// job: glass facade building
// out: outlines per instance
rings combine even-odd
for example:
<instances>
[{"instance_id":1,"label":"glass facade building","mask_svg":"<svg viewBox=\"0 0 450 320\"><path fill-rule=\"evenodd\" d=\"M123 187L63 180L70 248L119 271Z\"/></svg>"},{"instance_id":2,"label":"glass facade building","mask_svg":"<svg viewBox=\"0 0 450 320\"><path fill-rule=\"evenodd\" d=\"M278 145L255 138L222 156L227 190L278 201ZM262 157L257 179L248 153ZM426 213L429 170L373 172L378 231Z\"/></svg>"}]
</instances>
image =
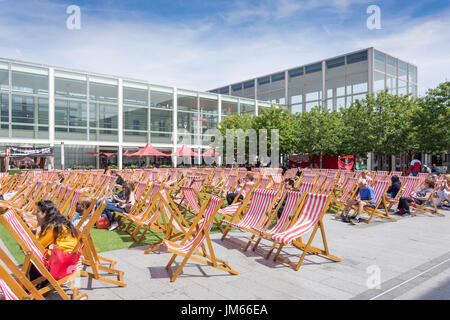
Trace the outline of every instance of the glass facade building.
<instances>
[{"instance_id":1,"label":"glass facade building","mask_svg":"<svg viewBox=\"0 0 450 320\"><path fill-rule=\"evenodd\" d=\"M198 153L205 152L211 138L207 129L212 129L229 114L258 114L259 109L270 107L270 103L242 97L236 97L220 94L179 89L179 88L155 85L145 81L56 67L9 59L0 59L0 150L9 145L31 144L36 147L54 146L56 170L61 167L61 143L64 142L64 163L66 168L75 165L89 165L98 166L97 159L87 152L118 152L117 165L122 168L122 155L125 149L143 147L147 142L164 152L174 152L180 148L182 143L186 144Z\"/></svg>"},{"instance_id":2,"label":"glass facade building","mask_svg":"<svg viewBox=\"0 0 450 320\"><path fill-rule=\"evenodd\" d=\"M375 48L369 48L350 53L252 79L215 89L210 92L265 101L286 106L294 113L299 112L306 112L317 105L325 106L330 110L338 110L347 106L357 99L362 99L368 94L376 93L387 89L389 93L401 95L411 94L417 96L418 89L417 85L418 79L416 66L379 50Z\"/></svg>"}]
</instances>

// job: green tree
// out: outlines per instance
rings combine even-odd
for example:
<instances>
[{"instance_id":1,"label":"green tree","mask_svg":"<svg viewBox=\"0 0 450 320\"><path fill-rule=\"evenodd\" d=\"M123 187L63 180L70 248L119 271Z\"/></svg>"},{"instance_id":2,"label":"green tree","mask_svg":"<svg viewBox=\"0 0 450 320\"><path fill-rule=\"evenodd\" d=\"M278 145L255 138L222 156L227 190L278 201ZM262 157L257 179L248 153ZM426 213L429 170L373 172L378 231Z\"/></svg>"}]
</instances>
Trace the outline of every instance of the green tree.
<instances>
[{"instance_id":1,"label":"green tree","mask_svg":"<svg viewBox=\"0 0 450 320\"><path fill-rule=\"evenodd\" d=\"M335 111L329 112L328 109L322 106L316 106L309 112L303 113L297 117L297 132L298 140L297 153L307 153L311 155L320 155L320 167L322 167L322 155L337 155L341 153L342 149L342 145L343 125L340 113Z\"/></svg>"},{"instance_id":2,"label":"green tree","mask_svg":"<svg viewBox=\"0 0 450 320\"><path fill-rule=\"evenodd\" d=\"M420 151L433 154L440 153L446 153L450 148L450 82L447 81L441 84L436 88L428 90L426 96L418 102L418 106L412 113L412 118L411 125L414 143L415 151Z\"/></svg>"}]
</instances>

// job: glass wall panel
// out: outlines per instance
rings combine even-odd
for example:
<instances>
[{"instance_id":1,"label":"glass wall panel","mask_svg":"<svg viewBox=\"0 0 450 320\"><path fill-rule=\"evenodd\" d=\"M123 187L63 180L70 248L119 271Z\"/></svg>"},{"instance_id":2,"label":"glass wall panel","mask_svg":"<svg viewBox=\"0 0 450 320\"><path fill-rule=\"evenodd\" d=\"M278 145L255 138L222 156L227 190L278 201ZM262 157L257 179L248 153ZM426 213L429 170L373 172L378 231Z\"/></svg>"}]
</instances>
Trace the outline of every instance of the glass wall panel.
<instances>
[{"instance_id":1,"label":"glass wall panel","mask_svg":"<svg viewBox=\"0 0 450 320\"><path fill-rule=\"evenodd\" d=\"M398 95L406 95L407 93L407 83L406 81L398 80Z\"/></svg>"},{"instance_id":2,"label":"glass wall panel","mask_svg":"<svg viewBox=\"0 0 450 320\"><path fill-rule=\"evenodd\" d=\"M238 113L238 104L237 102L233 102L227 101L222 100L222 116L226 116L229 114L234 114Z\"/></svg>"},{"instance_id":3,"label":"glass wall panel","mask_svg":"<svg viewBox=\"0 0 450 320\"><path fill-rule=\"evenodd\" d=\"M385 89L385 75L381 73L375 71L374 74L374 92L384 91Z\"/></svg>"},{"instance_id":4,"label":"glass wall panel","mask_svg":"<svg viewBox=\"0 0 450 320\"><path fill-rule=\"evenodd\" d=\"M12 123L37 124L48 125L48 99L35 97L12 95Z\"/></svg>"},{"instance_id":5,"label":"glass wall panel","mask_svg":"<svg viewBox=\"0 0 450 320\"><path fill-rule=\"evenodd\" d=\"M291 110L291 111L293 114L298 113L302 113L303 111L303 105L301 104L297 105L292 105Z\"/></svg>"},{"instance_id":6,"label":"glass wall panel","mask_svg":"<svg viewBox=\"0 0 450 320\"><path fill-rule=\"evenodd\" d=\"M16 71L12 71L12 91L18 91L35 94L48 94L48 83L49 85L48 75L35 74Z\"/></svg>"},{"instance_id":7,"label":"glass wall panel","mask_svg":"<svg viewBox=\"0 0 450 320\"><path fill-rule=\"evenodd\" d=\"M397 94L396 82L396 78L388 75L386 77L386 88L388 89L388 93L393 94Z\"/></svg>"},{"instance_id":8,"label":"glass wall panel","mask_svg":"<svg viewBox=\"0 0 450 320\"><path fill-rule=\"evenodd\" d=\"M374 68L382 72L386 72L385 67L385 61L386 57L385 54L380 52L376 50L374 50Z\"/></svg>"},{"instance_id":9,"label":"glass wall panel","mask_svg":"<svg viewBox=\"0 0 450 320\"><path fill-rule=\"evenodd\" d=\"M395 76L397 76L397 59L390 56L387 56L386 73Z\"/></svg>"},{"instance_id":10,"label":"glass wall panel","mask_svg":"<svg viewBox=\"0 0 450 320\"><path fill-rule=\"evenodd\" d=\"M8 137L9 135L9 123L8 125L9 119L9 95L7 94L0 94L0 136L3 137Z\"/></svg>"},{"instance_id":11,"label":"glass wall panel","mask_svg":"<svg viewBox=\"0 0 450 320\"><path fill-rule=\"evenodd\" d=\"M200 123L201 133L204 133L206 130L215 128L219 122L218 115L218 100L203 98L202 96L200 99Z\"/></svg>"},{"instance_id":12,"label":"glass wall panel","mask_svg":"<svg viewBox=\"0 0 450 320\"><path fill-rule=\"evenodd\" d=\"M410 82L414 82L417 83L417 67L416 67L412 65L408 65L409 67L409 80Z\"/></svg>"},{"instance_id":13,"label":"glass wall panel","mask_svg":"<svg viewBox=\"0 0 450 320\"><path fill-rule=\"evenodd\" d=\"M84 127L87 127L87 104L84 102L55 99L55 125L58 126Z\"/></svg>"},{"instance_id":14,"label":"glass wall panel","mask_svg":"<svg viewBox=\"0 0 450 320\"><path fill-rule=\"evenodd\" d=\"M407 63L404 62L400 60L398 60L398 75L399 79L406 81L407 79L407 72L408 66L407 68Z\"/></svg>"},{"instance_id":15,"label":"glass wall panel","mask_svg":"<svg viewBox=\"0 0 450 320\"><path fill-rule=\"evenodd\" d=\"M156 108L170 109L171 111L173 108L173 94L171 93L155 91L156 90L151 90L151 96L150 100L151 104L151 107Z\"/></svg>"},{"instance_id":16,"label":"glass wall panel","mask_svg":"<svg viewBox=\"0 0 450 320\"><path fill-rule=\"evenodd\" d=\"M197 96L190 96L186 95L178 94L177 101L178 102L177 127L180 129L185 129L191 133L198 133L198 122L196 119L198 115L198 100Z\"/></svg>"},{"instance_id":17,"label":"glass wall panel","mask_svg":"<svg viewBox=\"0 0 450 320\"><path fill-rule=\"evenodd\" d=\"M151 135L151 143L154 144L171 144L172 142L172 134L170 133L158 133L152 132Z\"/></svg>"},{"instance_id":18,"label":"glass wall panel","mask_svg":"<svg viewBox=\"0 0 450 320\"><path fill-rule=\"evenodd\" d=\"M8 70L0 69L0 91L1 89L5 90L9 90L9 72Z\"/></svg>"},{"instance_id":19,"label":"glass wall panel","mask_svg":"<svg viewBox=\"0 0 450 320\"><path fill-rule=\"evenodd\" d=\"M151 131L164 132L172 132L173 130L173 110L153 109L153 108L150 110L151 114L151 118L150 116L151 121L150 126Z\"/></svg>"},{"instance_id":20,"label":"glass wall panel","mask_svg":"<svg viewBox=\"0 0 450 320\"><path fill-rule=\"evenodd\" d=\"M73 98L86 99L87 95L87 83L86 81L71 79L61 78L55 77L55 96L69 97Z\"/></svg>"},{"instance_id":21,"label":"glass wall panel","mask_svg":"<svg viewBox=\"0 0 450 320\"><path fill-rule=\"evenodd\" d=\"M125 130L146 131L148 130L148 109L144 108L141 108L125 106L123 108L124 115L123 120L124 118L124 126L123 126Z\"/></svg>"},{"instance_id":22,"label":"glass wall panel","mask_svg":"<svg viewBox=\"0 0 450 320\"><path fill-rule=\"evenodd\" d=\"M118 100L118 87L117 85L113 85L100 83L90 82L90 99L93 100L109 102L117 102Z\"/></svg>"},{"instance_id":23,"label":"glass wall panel","mask_svg":"<svg viewBox=\"0 0 450 320\"><path fill-rule=\"evenodd\" d=\"M241 115L246 114L253 114L254 116L256 108L254 104L242 103L241 101L240 106L240 113Z\"/></svg>"},{"instance_id":24,"label":"glass wall panel","mask_svg":"<svg viewBox=\"0 0 450 320\"><path fill-rule=\"evenodd\" d=\"M136 88L126 87L124 85L123 90L123 104L137 105L142 106L147 106L148 104L148 90Z\"/></svg>"}]
</instances>

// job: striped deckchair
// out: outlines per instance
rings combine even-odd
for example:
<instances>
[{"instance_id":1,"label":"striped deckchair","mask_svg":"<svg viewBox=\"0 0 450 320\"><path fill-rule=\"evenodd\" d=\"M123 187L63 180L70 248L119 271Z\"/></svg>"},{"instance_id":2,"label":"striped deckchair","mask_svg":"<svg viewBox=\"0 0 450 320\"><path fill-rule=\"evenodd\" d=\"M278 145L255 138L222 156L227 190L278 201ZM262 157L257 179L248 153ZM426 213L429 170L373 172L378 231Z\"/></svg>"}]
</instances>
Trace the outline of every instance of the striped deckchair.
<instances>
[{"instance_id":1,"label":"striped deckchair","mask_svg":"<svg viewBox=\"0 0 450 320\"><path fill-rule=\"evenodd\" d=\"M191 259L202 264L209 265L237 276L238 272L231 268L226 261L218 259L215 254L209 236L209 232L213 223L214 217L224 200L213 196L202 206L201 212L180 244L169 241L164 241L168 251L173 254L166 267L171 277L171 282L174 282L182 270L187 261ZM172 271L171 266L178 255L184 257L183 261L175 272L174 274ZM206 241L208 252L203 243ZM203 218L203 223L199 220ZM201 252L197 250L201 248ZM195 230L198 232L194 234Z\"/></svg>"},{"instance_id":2,"label":"striped deckchair","mask_svg":"<svg viewBox=\"0 0 450 320\"><path fill-rule=\"evenodd\" d=\"M264 228L258 228L252 227L251 229L259 235L258 239L251 250L255 251L263 236L269 237L274 234L277 234L283 231L287 226L290 217L296 216L298 210L302 207L300 206L301 202L305 197L306 193L291 190L285 195L286 199L286 203L284 207L283 211L279 219L277 219L275 225L270 225L271 218ZM285 198L283 197L279 203L282 204ZM278 212L279 206L274 212L275 215ZM265 256L268 260L269 255ZM271 227L271 229L268 228Z\"/></svg>"},{"instance_id":3,"label":"striped deckchair","mask_svg":"<svg viewBox=\"0 0 450 320\"><path fill-rule=\"evenodd\" d=\"M231 229L233 227L246 231L251 232L252 228L258 228L265 224L270 215L269 211L273 208L276 201L277 191L262 189L258 188L253 191L250 204L248 210L239 222L235 221L239 218L240 211L247 207L246 206L249 198L245 199L244 203L233 216L231 220L229 221L222 219L223 223L227 224L222 236L221 241L225 240L228 233ZM234 241L227 239L231 242Z\"/></svg>"},{"instance_id":4,"label":"striped deckchair","mask_svg":"<svg viewBox=\"0 0 450 320\"><path fill-rule=\"evenodd\" d=\"M60 286L79 276L82 268L81 258L78 263L74 268L74 272L70 275L57 281L52 276L45 266L44 259L45 250L35 237L13 210L9 210L4 214L0 216L0 221L5 227L10 235L15 239L25 254L25 260L23 264L22 271L26 274L29 272L30 264L33 264L43 277L40 281L47 280L50 284L39 290L42 295L53 289L65 300L70 300L69 296L66 293ZM70 283L73 294L72 299L77 300L86 298L86 295L78 296L78 290Z\"/></svg>"},{"instance_id":5,"label":"striped deckchair","mask_svg":"<svg viewBox=\"0 0 450 320\"><path fill-rule=\"evenodd\" d=\"M410 197L410 195L413 191L418 183L418 178L411 176L407 176L403 179L401 186L401 188L397 194L395 198L388 198L387 201L389 204L388 210L395 204L399 205L398 204L400 197Z\"/></svg>"},{"instance_id":6,"label":"striped deckchair","mask_svg":"<svg viewBox=\"0 0 450 320\"><path fill-rule=\"evenodd\" d=\"M5 252L0 248L0 270L0 300L2 300L2 294L4 300L46 300L43 296L27 278L24 272L22 272Z\"/></svg>"},{"instance_id":7,"label":"striped deckchair","mask_svg":"<svg viewBox=\"0 0 450 320\"><path fill-rule=\"evenodd\" d=\"M388 188L391 182L383 180L375 180L373 187L374 191L374 199L375 207L367 207L369 206L364 207L363 212L369 215L369 219L361 219L369 223L375 215L381 218L385 218L389 219L393 221L397 221L398 220L390 216L386 202L385 195ZM356 198L359 199L359 191ZM380 211L381 206L384 212Z\"/></svg>"},{"instance_id":8,"label":"striped deckchair","mask_svg":"<svg viewBox=\"0 0 450 320\"><path fill-rule=\"evenodd\" d=\"M273 260L281 261L294 267L296 271L298 271L307 253L320 254L332 260L340 262L341 259L330 254L328 247L323 223L322 219L329 205L330 201L329 196L321 194L313 194L311 193L306 195L306 197L302 205L298 216L293 219L287 229L281 232L270 235L268 238L274 241L267 257L269 257L271 253L278 244L279 246L278 250L276 253ZM291 261L280 257L281 250L286 245L292 245L299 249L304 250L297 264ZM311 244L319 227L321 232L324 249L315 248ZM312 230L312 232L308 241L305 245L302 240L302 236Z\"/></svg>"}]
</instances>

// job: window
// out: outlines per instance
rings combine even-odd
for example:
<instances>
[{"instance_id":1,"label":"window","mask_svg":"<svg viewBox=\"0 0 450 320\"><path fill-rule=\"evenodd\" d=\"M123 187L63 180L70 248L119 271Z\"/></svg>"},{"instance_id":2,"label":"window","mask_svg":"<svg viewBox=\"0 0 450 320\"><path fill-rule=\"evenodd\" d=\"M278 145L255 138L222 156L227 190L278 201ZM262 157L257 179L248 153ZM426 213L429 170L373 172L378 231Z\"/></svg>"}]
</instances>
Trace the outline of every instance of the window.
<instances>
[{"instance_id":1,"label":"window","mask_svg":"<svg viewBox=\"0 0 450 320\"><path fill-rule=\"evenodd\" d=\"M13 95L12 100L12 123L39 124L48 125L48 99L35 97ZM28 129L32 130L32 127Z\"/></svg>"},{"instance_id":2,"label":"window","mask_svg":"<svg viewBox=\"0 0 450 320\"><path fill-rule=\"evenodd\" d=\"M151 131L166 132L172 132L173 128L173 112L169 110L151 109Z\"/></svg>"},{"instance_id":3,"label":"window","mask_svg":"<svg viewBox=\"0 0 450 320\"><path fill-rule=\"evenodd\" d=\"M255 86L254 81L255 80L250 80L252 81L248 81L243 84L244 88L244 89L253 88Z\"/></svg>"},{"instance_id":4,"label":"window","mask_svg":"<svg viewBox=\"0 0 450 320\"><path fill-rule=\"evenodd\" d=\"M9 95L7 94L0 94L0 122L7 124L0 127L3 129L8 129L9 115Z\"/></svg>"},{"instance_id":5,"label":"window","mask_svg":"<svg viewBox=\"0 0 450 320\"><path fill-rule=\"evenodd\" d=\"M36 74L22 72L16 71L12 71L12 90L17 91L25 92L35 94L48 94L48 75Z\"/></svg>"},{"instance_id":6,"label":"window","mask_svg":"<svg viewBox=\"0 0 450 320\"><path fill-rule=\"evenodd\" d=\"M117 85L113 85L100 83L90 82L90 99L92 100L110 102L117 102L118 98L118 89Z\"/></svg>"},{"instance_id":7,"label":"window","mask_svg":"<svg viewBox=\"0 0 450 320\"><path fill-rule=\"evenodd\" d=\"M127 104L143 106L147 106L148 104L148 90L136 88L126 87L124 85L123 90L123 104Z\"/></svg>"},{"instance_id":8,"label":"window","mask_svg":"<svg viewBox=\"0 0 450 320\"><path fill-rule=\"evenodd\" d=\"M270 83L270 76L265 76L267 77L259 78L258 81L258 85L262 85Z\"/></svg>"},{"instance_id":9,"label":"window","mask_svg":"<svg viewBox=\"0 0 450 320\"><path fill-rule=\"evenodd\" d=\"M417 67L416 67L412 65L408 65L409 69L409 80L410 82L414 82L417 83Z\"/></svg>"},{"instance_id":10,"label":"window","mask_svg":"<svg viewBox=\"0 0 450 320\"><path fill-rule=\"evenodd\" d=\"M317 64L310 65L305 67L305 73L307 74L320 71L322 70L322 63L315 63Z\"/></svg>"},{"instance_id":11,"label":"window","mask_svg":"<svg viewBox=\"0 0 450 320\"><path fill-rule=\"evenodd\" d=\"M87 95L87 82L79 80L62 78L55 77L55 96L71 97L73 98L86 99Z\"/></svg>"},{"instance_id":12,"label":"window","mask_svg":"<svg viewBox=\"0 0 450 320\"><path fill-rule=\"evenodd\" d=\"M385 72L385 54L380 52L376 50L374 50L374 67L375 69L380 71Z\"/></svg>"},{"instance_id":13,"label":"window","mask_svg":"<svg viewBox=\"0 0 450 320\"><path fill-rule=\"evenodd\" d=\"M303 106L302 104L298 104L296 105L292 105L291 110L291 111L293 114L298 113L304 112L303 111Z\"/></svg>"},{"instance_id":14,"label":"window","mask_svg":"<svg viewBox=\"0 0 450 320\"><path fill-rule=\"evenodd\" d=\"M275 74L271 76L271 81L274 82L280 81L285 79L285 73L283 72L281 73Z\"/></svg>"},{"instance_id":15,"label":"window","mask_svg":"<svg viewBox=\"0 0 450 320\"><path fill-rule=\"evenodd\" d=\"M327 68L329 69L344 65L345 63L345 57L342 57L338 58L326 61Z\"/></svg>"},{"instance_id":16,"label":"window","mask_svg":"<svg viewBox=\"0 0 450 320\"><path fill-rule=\"evenodd\" d=\"M407 72L408 68L407 63L404 62L400 60L398 60L398 75L399 79L406 81L407 79Z\"/></svg>"},{"instance_id":17,"label":"window","mask_svg":"<svg viewBox=\"0 0 450 320\"><path fill-rule=\"evenodd\" d=\"M242 90L242 83L238 84L236 84L232 86L232 91L238 91Z\"/></svg>"},{"instance_id":18,"label":"window","mask_svg":"<svg viewBox=\"0 0 450 320\"><path fill-rule=\"evenodd\" d=\"M384 91L385 89L385 78L384 74L374 71L374 92Z\"/></svg>"},{"instance_id":19,"label":"window","mask_svg":"<svg viewBox=\"0 0 450 320\"><path fill-rule=\"evenodd\" d=\"M7 90L9 90L9 72L8 70L4 70L0 69L0 89Z\"/></svg>"},{"instance_id":20,"label":"window","mask_svg":"<svg viewBox=\"0 0 450 320\"><path fill-rule=\"evenodd\" d=\"M304 74L304 72L303 67L295 69L289 71L288 74L289 72L289 77L292 78L300 76Z\"/></svg>"},{"instance_id":21,"label":"window","mask_svg":"<svg viewBox=\"0 0 450 320\"><path fill-rule=\"evenodd\" d=\"M228 95L229 93L229 89L228 87L224 87L220 89L219 88L219 92L220 94L224 94Z\"/></svg>"},{"instance_id":22,"label":"window","mask_svg":"<svg viewBox=\"0 0 450 320\"><path fill-rule=\"evenodd\" d=\"M368 56L367 55L367 51L362 51L364 52L359 52L354 54L348 55L346 56L347 62L347 64L350 64L362 61L366 61Z\"/></svg>"},{"instance_id":23,"label":"window","mask_svg":"<svg viewBox=\"0 0 450 320\"><path fill-rule=\"evenodd\" d=\"M162 92L152 90L151 92L151 96L150 100L152 108L171 109L173 108L173 95L172 93Z\"/></svg>"},{"instance_id":24,"label":"window","mask_svg":"<svg viewBox=\"0 0 450 320\"><path fill-rule=\"evenodd\" d=\"M147 123L148 109L144 108L126 107L123 108L124 112L124 129L133 130L146 131L147 129Z\"/></svg>"},{"instance_id":25,"label":"window","mask_svg":"<svg viewBox=\"0 0 450 320\"><path fill-rule=\"evenodd\" d=\"M390 56L387 56L387 68L386 73L396 76L397 74L397 59Z\"/></svg>"}]
</instances>

